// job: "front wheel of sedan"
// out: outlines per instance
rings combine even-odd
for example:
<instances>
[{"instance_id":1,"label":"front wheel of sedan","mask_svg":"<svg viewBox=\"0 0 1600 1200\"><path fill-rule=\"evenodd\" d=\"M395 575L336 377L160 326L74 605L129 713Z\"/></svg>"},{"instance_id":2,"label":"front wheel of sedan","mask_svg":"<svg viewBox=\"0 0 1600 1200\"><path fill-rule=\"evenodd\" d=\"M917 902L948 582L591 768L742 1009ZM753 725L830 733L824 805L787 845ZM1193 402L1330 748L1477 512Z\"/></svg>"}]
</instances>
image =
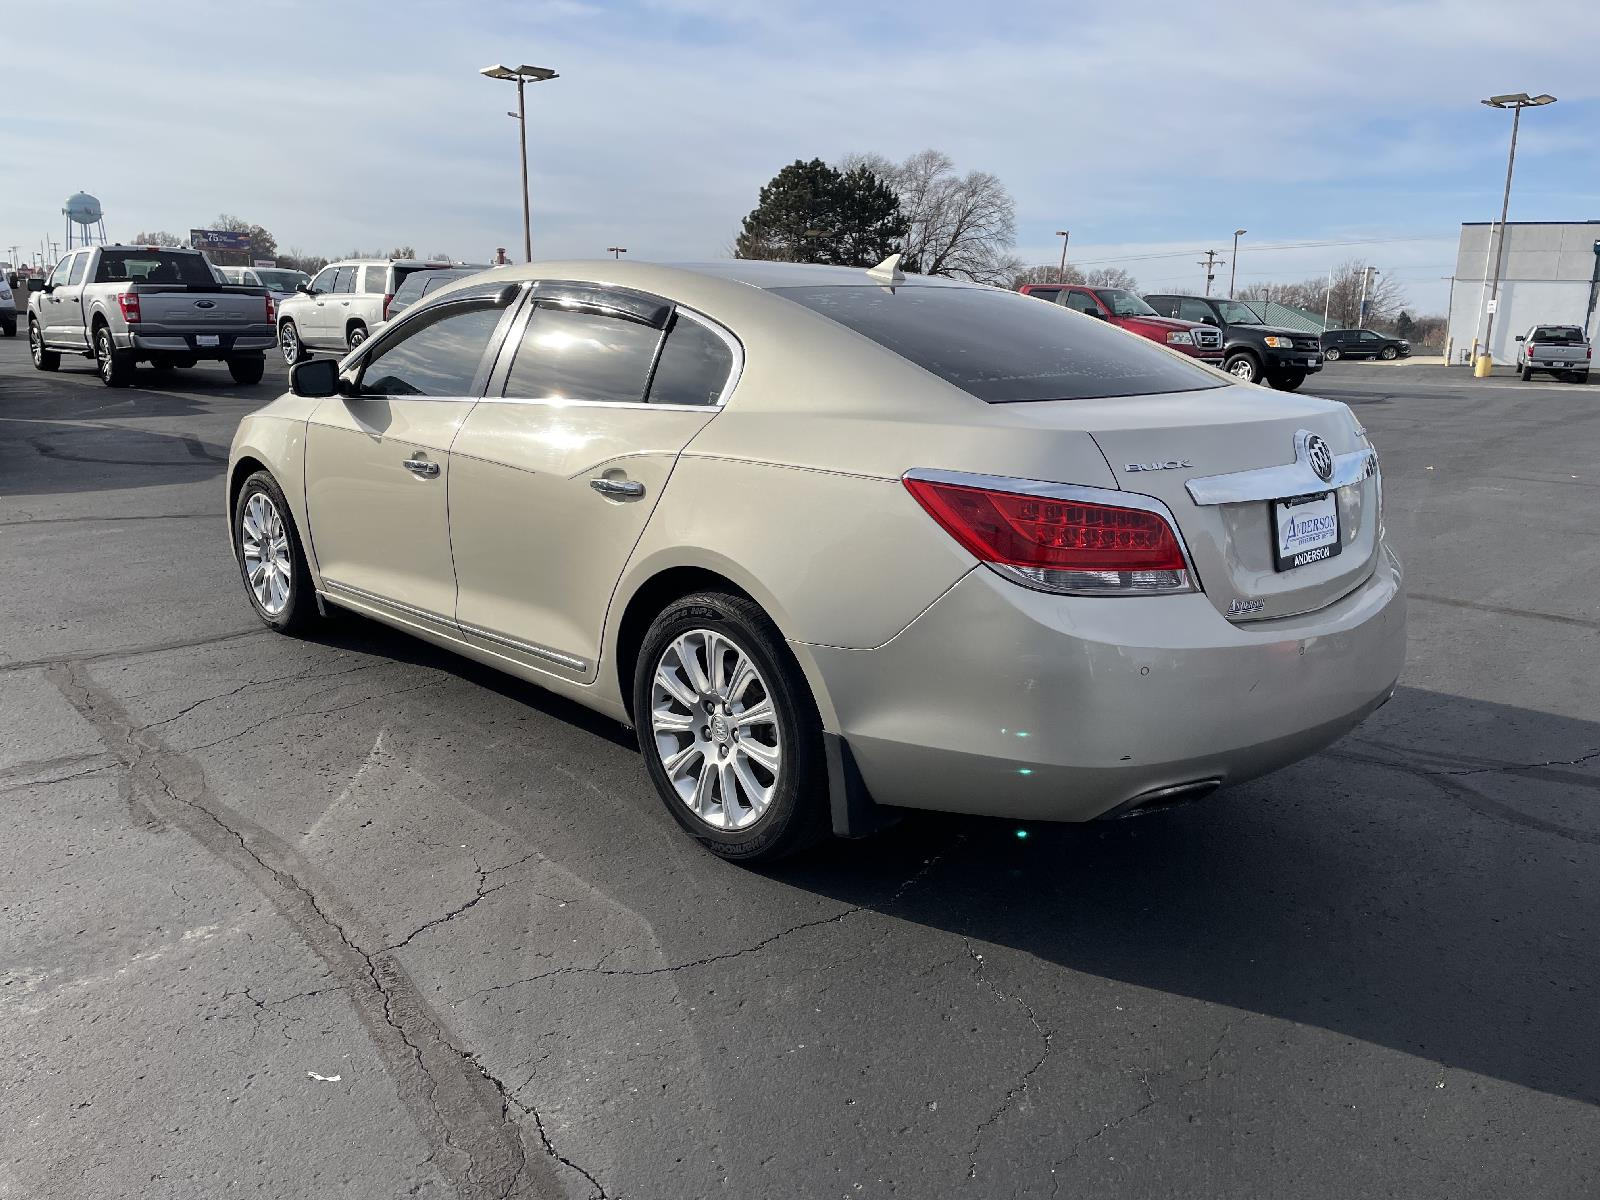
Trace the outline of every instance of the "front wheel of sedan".
<instances>
[{"instance_id":1,"label":"front wheel of sedan","mask_svg":"<svg viewBox=\"0 0 1600 1200\"><path fill-rule=\"evenodd\" d=\"M641 750L658 793L678 823L720 857L736 861L772 860L797 851L826 836L828 811L821 723L802 673L772 621L748 598L706 591L678 599L655 619L644 638L635 667L634 714Z\"/></svg>"},{"instance_id":2,"label":"front wheel of sedan","mask_svg":"<svg viewBox=\"0 0 1600 1200\"><path fill-rule=\"evenodd\" d=\"M235 501L233 517L234 548L247 594L259 617L269 626L283 633L295 633L312 623L316 613L314 589L290 508L278 484L268 471L257 471L246 480Z\"/></svg>"}]
</instances>

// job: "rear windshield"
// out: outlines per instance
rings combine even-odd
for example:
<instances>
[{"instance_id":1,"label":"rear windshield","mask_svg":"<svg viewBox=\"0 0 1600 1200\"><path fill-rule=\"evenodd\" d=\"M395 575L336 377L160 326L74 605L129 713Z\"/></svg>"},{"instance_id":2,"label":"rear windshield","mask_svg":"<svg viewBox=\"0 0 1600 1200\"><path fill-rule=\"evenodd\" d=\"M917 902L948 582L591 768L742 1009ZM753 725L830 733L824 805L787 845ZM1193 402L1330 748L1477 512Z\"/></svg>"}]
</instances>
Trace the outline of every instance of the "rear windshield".
<instances>
[{"instance_id":1,"label":"rear windshield","mask_svg":"<svg viewBox=\"0 0 1600 1200\"><path fill-rule=\"evenodd\" d=\"M392 267L392 286L397 292L403 281L411 275L419 271L429 271L444 268L444 263L438 268L419 266L402 266L397 264Z\"/></svg>"},{"instance_id":2,"label":"rear windshield","mask_svg":"<svg viewBox=\"0 0 1600 1200\"><path fill-rule=\"evenodd\" d=\"M256 268L255 273L265 286L276 291L291 292L300 284L309 283L309 276L303 272L289 269L269 268Z\"/></svg>"},{"instance_id":3,"label":"rear windshield","mask_svg":"<svg viewBox=\"0 0 1600 1200\"><path fill-rule=\"evenodd\" d=\"M102 251L94 283L121 282L214 285L217 281L208 263L200 253L189 252L136 250L124 251Z\"/></svg>"},{"instance_id":4,"label":"rear windshield","mask_svg":"<svg viewBox=\"0 0 1600 1200\"><path fill-rule=\"evenodd\" d=\"M1225 385L1206 369L1092 318L1012 292L983 288L908 286L891 290L874 286L817 286L777 289L773 291L847 327L988 403L1098 398L1208 389Z\"/></svg>"},{"instance_id":5,"label":"rear windshield","mask_svg":"<svg viewBox=\"0 0 1600 1200\"><path fill-rule=\"evenodd\" d=\"M1574 326L1539 326L1534 331L1530 341L1563 344L1581 344L1585 340L1582 330Z\"/></svg>"}]
</instances>

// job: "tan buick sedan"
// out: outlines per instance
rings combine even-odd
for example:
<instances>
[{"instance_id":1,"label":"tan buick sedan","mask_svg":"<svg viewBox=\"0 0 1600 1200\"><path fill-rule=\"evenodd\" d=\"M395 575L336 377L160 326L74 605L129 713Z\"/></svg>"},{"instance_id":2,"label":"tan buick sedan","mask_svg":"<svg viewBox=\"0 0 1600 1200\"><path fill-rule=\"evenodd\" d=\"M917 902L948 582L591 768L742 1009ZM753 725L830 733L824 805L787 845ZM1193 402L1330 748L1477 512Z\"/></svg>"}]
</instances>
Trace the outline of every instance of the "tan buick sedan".
<instances>
[{"instance_id":1,"label":"tan buick sedan","mask_svg":"<svg viewBox=\"0 0 1600 1200\"><path fill-rule=\"evenodd\" d=\"M685 829L724 857L749 860L787 853L828 833L866 833L897 807L1072 821L1145 811L1284 766L1332 742L1391 696L1403 660L1406 629L1400 563L1386 544L1376 455L1345 405L1245 385L1107 324L1003 290L898 272L737 261L682 268L607 261L542 263L444 289L344 358L297 365L289 392L241 422L227 472L233 545L251 604L271 627L302 630L331 604L369 616L538 684L633 726L662 802Z\"/></svg>"}]
</instances>

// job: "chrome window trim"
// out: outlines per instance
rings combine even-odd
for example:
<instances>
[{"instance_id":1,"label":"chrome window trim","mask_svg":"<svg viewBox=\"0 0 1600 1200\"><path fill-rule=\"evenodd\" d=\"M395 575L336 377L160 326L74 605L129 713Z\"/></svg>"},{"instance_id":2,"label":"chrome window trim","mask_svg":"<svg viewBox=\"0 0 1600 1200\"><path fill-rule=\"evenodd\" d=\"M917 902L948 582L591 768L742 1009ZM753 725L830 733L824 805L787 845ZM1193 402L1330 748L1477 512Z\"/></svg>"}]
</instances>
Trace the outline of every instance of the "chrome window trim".
<instances>
[{"instance_id":1,"label":"chrome window trim","mask_svg":"<svg viewBox=\"0 0 1600 1200\"><path fill-rule=\"evenodd\" d=\"M1193 478L1186 482L1186 488L1196 505L1214 505L1266 501L1327 492L1358 483L1374 475L1377 469L1377 453L1368 447L1334 456L1332 474L1325 481L1312 468L1306 455L1304 439L1296 437L1296 460L1292 463L1233 473Z\"/></svg>"},{"instance_id":2,"label":"chrome window trim","mask_svg":"<svg viewBox=\"0 0 1600 1200\"><path fill-rule=\"evenodd\" d=\"M1011 477L935 469L914 468L905 472L902 478L1028 495L1051 499L1083 502L1151 512L1163 518L1176 538L1185 562L1185 578L1181 586L1130 593L1110 593L1090 590L1074 591L1041 588L1036 582L999 564L982 562L1002 577L1031 589L1057 595L1087 596L1105 599L1125 599L1132 595L1145 596L1203 592L1203 588L1181 528L1171 509L1157 497L1120 490Z\"/></svg>"}]
</instances>

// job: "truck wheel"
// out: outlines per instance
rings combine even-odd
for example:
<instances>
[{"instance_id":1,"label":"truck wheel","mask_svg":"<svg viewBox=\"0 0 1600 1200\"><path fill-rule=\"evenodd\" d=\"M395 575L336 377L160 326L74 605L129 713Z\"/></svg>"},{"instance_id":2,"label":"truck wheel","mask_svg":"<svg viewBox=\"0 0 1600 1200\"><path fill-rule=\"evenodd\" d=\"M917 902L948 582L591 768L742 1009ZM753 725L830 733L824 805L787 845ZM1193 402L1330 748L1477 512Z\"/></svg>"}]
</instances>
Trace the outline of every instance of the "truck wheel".
<instances>
[{"instance_id":1,"label":"truck wheel","mask_svg":"<svg viewBox=\"0 0 1600 1200\"><path fill-rule=\"evenodd\" d=\"M362 344L368 337L368 331L365 325L359 322L354 322L347 331L347 342L349 350L354 350Z\"/></svg>"},{"instance_id":2,"label":"truck wheel","mask_svg":"<svg viewBox=\"0 0 1600 1200\"><path fill-rule=\"evenodd\" d=\"M32 360L36 369L43 371L56 371L60 364L60 354L45 348L41 331L36 321L29 320L29 337Z\"/></svg>"},{"instance_id":3,"label":"truck wheel","mask_svg":"<svg viewBox=\"0 0 1600 1200\"><path fill-rule=\"evenodd\" d=\"M1324 356L1327 361L1338 361L1342 356L1342 351L1338 346L1325 348Z\"/></svg>"},{"instance_id":4,"label":"truck wheel","mask_svg":"<svg viewBox=\"0 0 1600 1200\"><path fill-rule=\"evenodd\" d=\"M1533 373L1532 369L1528 367L1521 368L1520 377L1523 382L1531 381Z\"/></svg>"},{"instance_id":5,"label":"truck wheel","mask_svg":"<svg viewBox=\"0 0 1600 1200\"><path fill-rule=\"evenodd\" d=\"M16 336L17 328L15 319L4 322L0 327L0 331L6 337L11 338Z\"/></svg>"},{"instance_id":6,"label":"truck wheel","mask_svg":"<svg viewBox=\"0 0 1600 1200\"><path fill-rule=\"evenodd\" d=\"M135 361L133 353L116 349L108 325L101 324L96 327L94 337L94 350L97 367L103 383L109 387L120 388L129 386L133 380Z\"/></svg>"},{"instance_id":7,"label":"truck wheel","mask_svg":"<svg viewBox=\"0 0 1600 1200\"><path fill-rule=\"evenodd\" d=\"M1269 381L1272 387L1278 390L1289 391L1300 389L1308 374L1302 370L1291 370L1269 376Z\"/></svg>"},{"instance_id":8,"label":"truck wheel","mask_svg":"<svg viewBox=\"0 0 1600 1200\"><path fill-rule=\"evenodd\" d=\"M279 342L280 350L286 363L291 366L306 360L309 356L298 334L294 320L284 320L279 327Z\"/></svg>"},{"instance_id":9,"label":"truck wheel","mask_svg":"<svg viewBox=\"0 0 1600 1200\"><path fill-rule=\"evenodd\" d=\"M252 385L260 383L264 374L264 355L253 355L228 358L227 365L234 382L241 385Z\"/></svg>"},{"instance_id":10,"label":"truck wheel","mask_svg":"<svg viewBox=\"0 0 1600 1200\"><path fill-rule=\"evenodd\" d=\"M1257 383L1262 379L1262 370L1259 360L1252 354L1246 351L1237 351L1227 357L1223 368L1226 373L1244 382Z\"/></svg>"}]
</instances>

